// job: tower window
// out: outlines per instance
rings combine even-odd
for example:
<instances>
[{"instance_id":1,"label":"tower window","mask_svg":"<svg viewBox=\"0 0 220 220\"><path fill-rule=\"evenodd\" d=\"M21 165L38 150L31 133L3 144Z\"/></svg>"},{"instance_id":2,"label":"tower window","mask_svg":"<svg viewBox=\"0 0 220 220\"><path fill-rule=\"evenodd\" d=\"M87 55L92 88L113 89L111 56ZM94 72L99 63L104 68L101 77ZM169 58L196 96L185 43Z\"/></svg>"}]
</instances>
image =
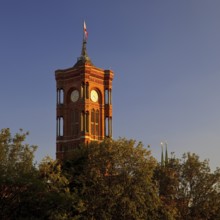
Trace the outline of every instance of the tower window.
<instances>
[{"instance_id":1,"label":"tower window","mask_svg":"<svg viewBox=\"0 0 220 220\"><path fill-rule=\"evenodd\" d=\"M85 96L85 85L83 81L81 84L81 98L84 98Z\"/></svg>"},{"instance_id":2,"label":"tower window","mask_svg":"<svg viewBox=\"0 0 220 220\"><path fill-rule=\"evenodd\" d=\"M105 89L105 104L112 104L112 93L111 89Z\"/></svg>"},{"instance_id":3,"label":"tower window","mask_svg":"<svg viewBox=\"0 0 220 220\"><path fill-rule=\"evenodd\" d=\"M62 89L58 89L57 92L57 104L64 104L64 90Z\"/></svg>"},{"instance_id":4,"label":"tower window","mask_svg":"<svg viewBox=\"0 0 220 220\"><path fill-rule=\"evenodd\" d=\"M85 122L84 124L85 117L84 119L84 112L82 110L81 115L81 132L84 131L84 126Z\"/></svg>"},{"instance_id":5,"label":"tower window","mask_svg":"<svg viewBox=\"0 0 220 220\"><path fill-rule=\"evenodd\" d=\"M112 118L110 117L106 117L105 122L105 136L110 137L112 136Z\"/></svg>"},{"instance_id":6,"label":"tower window","mask_svg":"<svg viewBox=\"0 0 220 220\"><path fill-rule=\"evenodd\" d=\"M89 132L89 112L87 110L86 115L86 132Z\"/></svg>"},{"instance_id":7,"label":"tower window","mask_svg":"<svg viewBox=\"0 0 220 220\"><path fill-rule=\"evenodd\" d=\"M90 98L89 97L89 84L90 83L86 82L86 99Z\"/></svg>"},{"instance_id":8,"label":"tower window","mask_svg":"<svg viewBox=\"0 0 220 220\"><path fill-rule=\"evenodd\" d=\"M109 104L109 90L107 89L105 89L105 104Z\"/></svg>"},{"instance_id":9,"label":"tower window","mask_svg":"<svg viewBox=\"0 0 220 220\"><path fill-rule=\"evenodd\" d=\"M64 122L63 117L58 117L57 120L57 136L63 136L63 135L64 131L63 133L64 129Z\"/></svg>"},{"instance_id":10,"label":"tower window","mask_svg":"<svg viewBox=\"0 0 220 220\"><path fill-rule=\"evenodd\" d=\"M94 135L95 135L95 110L93 109L91 113L91 134Z\"/></svg>"},{"instance_id":11,"label":"tower window","mask_svg":"<svg viewBox=\"0 0 220 220\"><path fill-rule=\"evenodd\" d=\"M94 108L91 113L91 134L95 136L99 136L100 134L99 123L100 125L100 117L99 110L96 110L95 112Z\"/></svg>"},{"instance_id":12,"label":"tower window","mask_svg":"<svg viewBox=\"0 0 220 220\"><path fill-rule=\"evenodd\" d=\"M112 118L110 116L109 121L109 137L112 137Z\"/></svg>"},{"instance_id":13,"label":"tower window","mask_svg":"<svg viewBox=\"0 0 220 220\"><path fill-rule=\"evenodd\" d=\"M76 109L72 111L72 115L71 124L72 135L78 135L79 131L79 114L78 109L77 111Z\"/></svg>"},{"instance_id":14,"label":"tower window","mask_svg":"<svg viewBox=\"0 0 220 220\"><path fill-rule=\"evenodd\" d=\"M110 88L109 93L109 104L112 104L112 90Z\"/></svg>"},{"instance_id":15,"label":"tower window","mask_svg":"<svg viewBox=\"0 0 220 220\"><path fill-rule=\"evenodd\" d=\"M109 128L108 130L109 124L108 126L109 122L109 118L107 116L105 119L105 136L108 137L109 135Z\"/></svg>"},{"instance_id":16,"label":"tower window","mask_svg":"<svg viewBox=\"0 0 220 220\"><path fill-rule=\"evenodd\" d=\"M95 130L96 136L99 136L99 110L96 110L95 124L95 129L96 131Z\"/></svg>"}]
</instances>

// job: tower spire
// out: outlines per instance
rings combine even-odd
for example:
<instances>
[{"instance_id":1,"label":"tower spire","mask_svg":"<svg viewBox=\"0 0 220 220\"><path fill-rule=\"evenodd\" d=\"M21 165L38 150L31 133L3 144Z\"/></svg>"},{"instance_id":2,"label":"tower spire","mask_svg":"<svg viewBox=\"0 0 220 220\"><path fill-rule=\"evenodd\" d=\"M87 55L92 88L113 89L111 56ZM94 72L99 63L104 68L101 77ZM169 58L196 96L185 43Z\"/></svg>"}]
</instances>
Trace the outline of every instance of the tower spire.
<instances>
[{"instance_id":1,"label":"tower spire","mask_svg":"<svg viewBox=\"0 0 220 220\"><path fill-rule=\"evenodd\" d=\"M161 155L161 166L164 166L164 157L163 146L163 142L161 142L161 152L162 150Z\"/></svg>"},{"instance_id":2,"label":"tower spire","mask_svg":"<svg viewBox=\"0 0 220 220\"><path fill-rule=\"evenodd\" d=\"M166 146L165 153L165 164L167 165L169 160L168 157L167 143L165 143L165 148Z\"/></svg>"},{"instance_id":3,"label":"tower spire","mask_svg":"<svg viewBox=\"0 0 220 220\"><path fill-rule=\"evenodd\" d=\"M81 55L82 56L78 57L77 61L81 63L81 62L84 63L88 62L88 63L92 64L92 63L87 53L86 44L87 44L88 34L85 21L84 20L83 31L83 41L82 46Z\"/></svg>"},{"instance_id":4,"label":"tower spire","mask_svg":"<svg viewBox=\"0 0 220 220\"><path fill-rule=\"evenodd\" d=\"M85 60L90 60L90 59L87 53L86 44L87 42L84 38L83 40L82 49L80 58L82 58L80 59L87 61Z\"/></svg>"}]
</instances>

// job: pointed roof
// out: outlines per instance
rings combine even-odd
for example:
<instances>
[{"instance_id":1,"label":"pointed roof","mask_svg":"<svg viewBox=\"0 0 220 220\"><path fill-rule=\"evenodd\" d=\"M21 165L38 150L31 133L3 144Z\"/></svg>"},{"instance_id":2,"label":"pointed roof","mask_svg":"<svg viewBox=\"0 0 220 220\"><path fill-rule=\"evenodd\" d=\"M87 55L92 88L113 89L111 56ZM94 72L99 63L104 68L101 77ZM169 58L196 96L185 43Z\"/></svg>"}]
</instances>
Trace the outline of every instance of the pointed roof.
<instances>
[{"instance_id":1,"label":"pointed roof","mask_svg":"<svg viewBox=\"0 0 220 220\"><path fill-rule=\"evenodd\" d=\"M166 146L165 153L165 164L167 165L169 161L168 156L167 143L165 143L165 148Z\"/></svg>"},{"instance_id":2,"label":"pointed roof","mask_svg":"<svg viewBox=\"0 0 220 220\"><path fill-rule=\"evenodd\" d=\"M162 149L161 156L161 166L164 166L164 156L163 147L163 143L161 141L161 151Z\"/></svg>"},{"instance_id":3,"label":"pointed roof","mask_svg":"<svg viewBox=\"0 0 220 220\"><path fill-rule=\"evenodd\" d=\"M88 64L93 65L90 58L89 57L87 53L86 45L87 43L88 33L86 29L86 25L84 21L83 34L83 41L82 45L81 56L77 58L77 62L74 66L74 67L79 65L87 63Z\"/></svg>"}]
</instances>

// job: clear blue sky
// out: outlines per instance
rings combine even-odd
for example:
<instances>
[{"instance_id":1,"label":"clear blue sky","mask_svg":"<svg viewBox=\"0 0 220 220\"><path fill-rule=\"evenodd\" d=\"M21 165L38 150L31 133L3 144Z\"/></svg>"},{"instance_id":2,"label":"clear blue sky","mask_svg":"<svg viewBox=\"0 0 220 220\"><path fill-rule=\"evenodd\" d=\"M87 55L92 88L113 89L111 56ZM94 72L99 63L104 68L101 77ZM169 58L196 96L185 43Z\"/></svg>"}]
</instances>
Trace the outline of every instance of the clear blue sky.
<instances>
[{"instance_id":1,"label":"clear blue sky","mask_svg":"<svg viewBox=\"0 0 220 220\"><path fill-rule=\"evenodd\" d=\"M87 47L89 56L97 67L105 69L111 68L115 73L113 85L113 130L114 138L123 137L136 139L143 142L146 146L150 144L154 156L160 159L160 141L167 141L169 152L175 152L179 156L188 151L197 153L202 159L209 158L213 168L220 165L220 16L220 0L137 0L114 0L110 1L96 0L73 1L69 0L37 0L33 1L23 0L1 0L0 5L0 88L0 128L10 127L14 134L20 128L30 132L27 142L39 146L36 156L38 161L48 154L55 159L55 143L56 93L54 71L57 69L68 68L74 65L81 51L83 19L86 20L89 35Z\"/></svg>"}]
</instances>

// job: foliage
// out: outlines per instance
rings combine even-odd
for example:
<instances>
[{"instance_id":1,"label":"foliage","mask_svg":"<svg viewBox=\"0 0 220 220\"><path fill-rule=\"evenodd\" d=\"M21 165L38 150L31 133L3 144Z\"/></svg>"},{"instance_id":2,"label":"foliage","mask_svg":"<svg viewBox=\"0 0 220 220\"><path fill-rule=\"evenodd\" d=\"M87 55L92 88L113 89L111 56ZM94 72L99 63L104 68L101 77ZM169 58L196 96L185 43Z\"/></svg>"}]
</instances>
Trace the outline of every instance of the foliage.
<instances>
[{"instance_id":1,"label":"foliage","mask_svg":"<svg viewBox=\"0 0 220 220\"><path fill-rule=\"evenodd\" d=\"M20 205L21 203L20 201L26 196L26 192L32 190L32 180L36 175L36 170L33 164L34 154L36 150L36 146L30 146L27 144L22 144L28 134L23 132L22 130L13 137L12 136L9 129L2 129L0 132L0 211L0 215L1 219L8 219L13 218L16 212L22 212Z\"/></svg>"},{"instance_id":2,"label":"foliage","mask_svg":"<svg viewBox=\"0 0 220 220\"><path fill-rule=\"evenodd\" d=\"M46 193L45 195L47 204L46 203L48 219L57 220L61 220L70 219L69 217L69 213L72 208L72 204L74 200L75 202L74 196L70 194L68 184L69 186L69 182L67 179L62 173L61 165L59 161L53 159L47 156L42 161L39 166L39 172L41 179L45 184L46 190L47 188Z\"/></svg>"},{"instance_id":3,"label":"foliage","mask_svg":"<svg viewBox=\"0 0 220 220\"><path fill-rule=\"evenodd\" d=\"M215 219L220 211L220 193L216 187L220 181L220 170L218 169L212 174L207 160L203 161L204 162L199 161L199 157L197 155L188 153L183 155L182 161L182 165L180 171L180 183L178 195L178 200L181 201L179 208L181 218L194 219Z\"/></svg>"},{"instance_id":4,"label":"foliage","mask_svg":"<svg viewBox=\"0 0 220 220\"><path fill-rule=\"evenodd\" d=\"M17 177L21 174L26 174L31 173L34 169L33 165L34 153L38 147L34 146L30 146L27 144L23 144L24 141L28 133L24 133L20 129L20 133L16 133L14 137L12 137L9 129L2 129L0 132L0 175L2 176L6 175L10 176L11 179L15 177Z\"/></svg>"},{"instance_id":5,"label":"foliage","mask_svg":"<svg viewBox=\"0 0 220 220\"><path fill-rule=\"evenodd\" d=\"M177 202L176 198L179 185L179 179L178 177L179 173L178 173L180 165L179 164L179 160L173 158L167 161L166 162L164 166L164 163L158 163L158 165L156 169L155 170L154 177L158 184L160 199L162 204L160 208L160 218L166 220L173 220L177 218L177 213L178 211L176 205L177 207Z\"/></svg>"},{"instance_id":6,"label":"foliage","mask_svg":"<svg viewBox=\"0 0 220 220\"><path fill-rule=\"evenodd\" d=\"M157 190L152 180L153 172L156 165L155 159L151 156L150 151L144 149L141 143L135 145L135 141L131 140L121 139L117 141L107 139L99 144L97 142L93 142L87 146L82 146L74 152L74 156L73 160L66 163L65 168L70 178L71 177L75 177L71 181L71 191L77 192L84 209L80 214L83 219L156 219L159 200Z\"/></svg>"},{"instance_id":7,"label":"foliage","mask_svg":"<svg viewBox=\"0 0 220 220\"><path fill-rule=\"evenodd\" d=\"M182 159L177 159L173 158L164 166L158 165L155 173L155 177L159 184L159 189L161 201L163 202L163 212L165 213L166 219L180 219L197 220L218 219L220 215L220 192L218 187L220 182L220 170L218 169L212 173L207 160L200 161L198 156L195 154L188 153L183 155Z\"/></svg>"},{"instance_id":8,"label":"foliage","mask_svg":"<svg viewBox=\"0 0 220 220\"><path fill-rule=\"evenodd\" d=\"M101 219L112 220L129 219L127 220L143 219L155 220L159 219L170 220L205 220L220 219L220 169L211 172L208 160L201 161L196 154L188 153L179 159L172 156L163 163L159 163L153 158L149 149L145 149L141 143L137 143L133 140L121 139L117 140L107 139L101 143L93 142L85 146L79 146L70 155L72 159L68 161L58 161L45 156L37 168L33 161L37 147L26 144L25 140L28 134L21 130L12 137L10 129L1 129L0 134L0 219L7 220L43 219L54 220Z\"/></svg>"},{"instance_id":9,"label":"foliage","mask_svg":"<svg viewBox=\"0 0 220 220\"><path fill-rule=\"evenodd\" d=\"M33 162L36 146L30 146L24 143L26 137L29 133L23 133L21 129L13 138L9 129L2 129L0 133L0 209L0 219L7 220L12 219L69 219L66 213L66 210L69 206L69 201L73 200L69 194L66 186L68 183L66 179L62 176L60 165L56 162L53 161L47 158L41 162L39 170L35 167ZM51 184L46 181L45 177L47 177ZM63 218L63 216L67 216L67 217ZM41 174L44 172L45 175Z\"/></svg>"}]
</instances>

